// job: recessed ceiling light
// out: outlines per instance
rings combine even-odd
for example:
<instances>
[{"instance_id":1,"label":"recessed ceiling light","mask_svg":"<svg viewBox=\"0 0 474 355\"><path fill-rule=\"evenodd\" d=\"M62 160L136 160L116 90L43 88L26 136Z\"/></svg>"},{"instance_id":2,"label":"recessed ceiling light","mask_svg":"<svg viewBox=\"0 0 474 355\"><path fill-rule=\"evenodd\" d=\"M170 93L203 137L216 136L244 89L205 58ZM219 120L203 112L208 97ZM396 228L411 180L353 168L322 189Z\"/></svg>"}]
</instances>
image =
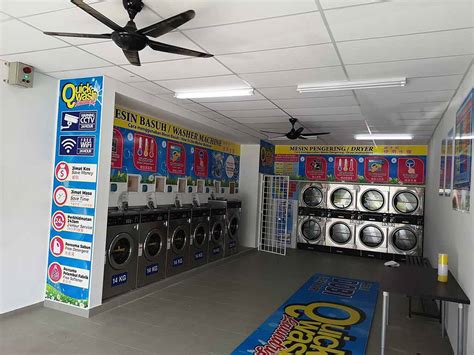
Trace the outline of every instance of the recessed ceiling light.
<instances>
[{"instance_id":1,"label":"recessed ceiling light","mask_svg":"<svg viewBox=\"0 0 474 355\"><path fill-rule=\"evenodd\" d=\"M329 91L350 90L369 89L378 88L401 87L406 86L406 78L399 78L397 79L393 79L373 81L353 81L331 82L315 84L306 84L297 86L297 90L299 93L312 92L322 92Z\"/></svg>"},{"instance_id":2,"label":"recessed ceiling light","mask_svg":"<svg viewBox=\"0 0 474 355\"><path fill-rule=\"evenodd\" d=\"M225 90L215 91L208 91L186 92L176 92L174 96L179 99L207 98L230 97L249 96L254 95L254 91L253 87L248 89Z\"/></svg>"},{"instance_id":3,"label":"recessed ceiling light","mask_svg":"<svg viewBox=\"0 0 474 355\"><path fill-rule=\"evenodd\" d=\"M413 139L413 135L411 134L357 134L353 137L357 140L411 140Z\"/></svg>"}]
</instances>

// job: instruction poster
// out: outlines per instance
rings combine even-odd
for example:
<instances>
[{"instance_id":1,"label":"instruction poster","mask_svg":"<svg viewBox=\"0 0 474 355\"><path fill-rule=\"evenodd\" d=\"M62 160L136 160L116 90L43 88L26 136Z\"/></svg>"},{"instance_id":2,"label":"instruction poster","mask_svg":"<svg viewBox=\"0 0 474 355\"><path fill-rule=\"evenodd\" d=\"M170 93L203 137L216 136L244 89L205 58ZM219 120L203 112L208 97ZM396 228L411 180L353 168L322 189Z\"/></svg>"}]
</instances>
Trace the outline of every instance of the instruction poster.
<instances>
[{"instance_id":1,"label":"instruction poster","mask_svg":"<svg viewBox=\"0 0 474 355\"><path fill-rule=\"evenodd\" d=\"M61 80L59 86L53 189L48 258L45 298L52 301L59 302L82 308L89 308L89 294L91 259L94 231L98 154L102 101L103 77L91 77L78 79Z\"/></svg>"},{"instance_id":2,"label":"instruction poster","mask_svg":"<svg viewBox=\"0 0 474 355\"><path fill-rule=\"evenodd\" d=\"M459 211L466 212L470 211L471 168L472 162L472 144L474 139L472 125L472 112L474 88L466 98L461 106L458 110L456 115L455 138L455 146L453 184L453 194L452 201L454 209Z\"/></svg>"}]
</instances>

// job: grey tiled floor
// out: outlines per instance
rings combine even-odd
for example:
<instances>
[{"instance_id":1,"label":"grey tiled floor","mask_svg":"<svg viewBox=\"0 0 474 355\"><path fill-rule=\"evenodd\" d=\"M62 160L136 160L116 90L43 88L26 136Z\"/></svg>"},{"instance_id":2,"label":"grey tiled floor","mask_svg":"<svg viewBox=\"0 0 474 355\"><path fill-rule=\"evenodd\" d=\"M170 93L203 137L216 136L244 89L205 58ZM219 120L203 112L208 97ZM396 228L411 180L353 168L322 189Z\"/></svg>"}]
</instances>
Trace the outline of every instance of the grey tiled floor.
<instances>
[{"instance_id":1,"label":"grey tiled floor","mask_svg":"<svg viewBox=\"0 0 474 355\"><path fill-rule=\"evenodd\" d=\"M193 275L168 287L88 319L83 318L44 308L40 308L0 319L0 354L155 354L228 354L256 328L312 275L317 272L361 279L374 280L373 267L381 262L362 258L323 254L291 249L286 257L251 252ZM440 327L437 321L420 318L406 319L407 303L405 298L391 295L391 323L388 333L388 355L412 354L453 354L448 340L440 338ZM381 302L378 303L369 341L367 354L378 354L380 341Z\"/></svg>"}]
</instances>

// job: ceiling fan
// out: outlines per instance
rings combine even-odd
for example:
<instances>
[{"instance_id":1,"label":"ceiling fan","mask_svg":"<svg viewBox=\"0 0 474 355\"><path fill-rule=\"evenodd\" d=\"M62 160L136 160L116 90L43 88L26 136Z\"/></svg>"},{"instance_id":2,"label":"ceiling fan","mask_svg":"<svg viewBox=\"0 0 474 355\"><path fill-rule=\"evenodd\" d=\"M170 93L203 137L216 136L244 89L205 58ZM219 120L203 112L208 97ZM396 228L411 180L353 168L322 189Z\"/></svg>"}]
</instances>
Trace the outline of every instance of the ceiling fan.
<instances>
[{"instance_id":1,"label":"ceiling fan","mask_svg":"<svg viewBox=\"0 0 474 355\"><path fill-rule=\"evenodd\" d=\"M274 134L278 134L281 136L274 137L269 139L287 139L291 140L302 139L309 139L306 137L316 137L318 136L330 134L329 132L311 133L301 133L304 131L304 127L300 127L297 129L295 129L295 125L298 120L292 117L288 120L291 124L291 129L289 132L285 133L269 131L262 130L261 132L266 133Z\"/></svg>"},{"instance_id":2,"label":"ceiling fan","mask_svg":"<svg viewBox=\"0 0 474 355\"><path fill-rule=\"evenodd\" d=\"M195 14L194 10L189 10L159 22L138 30L133 20L138 13L143 9L144 5L142 0L122 0L124 7L128 13L130 19L124 27L117 24L81 0L71 0L71 2L113 30L110 34L67 33L61 32L43 32L47 35L70 37L112 39L118 47L120 47L128 60L133 65L140 66L139 51L145 48L147 45L154 50L182 55L208 58L214 55L150 40L148 36L156 38L165 34L175 29L194 18Z\"/></svg>"}]
</instances>

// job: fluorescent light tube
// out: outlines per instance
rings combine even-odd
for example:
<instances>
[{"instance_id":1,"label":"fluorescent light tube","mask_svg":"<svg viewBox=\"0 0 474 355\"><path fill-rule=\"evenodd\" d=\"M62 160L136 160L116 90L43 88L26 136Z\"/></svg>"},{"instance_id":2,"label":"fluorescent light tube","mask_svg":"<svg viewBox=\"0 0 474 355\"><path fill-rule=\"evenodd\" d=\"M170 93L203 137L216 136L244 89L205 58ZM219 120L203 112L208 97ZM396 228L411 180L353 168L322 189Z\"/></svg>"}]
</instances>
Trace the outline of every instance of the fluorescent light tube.
<instances>
[{"instance_id":1,"label":"fluorescent light tube","mask_svg":"<svg viewBox=\"0 0 474 355\"><path fill-rule=\"evenodd\" d=\"M413 135L411 134L357 134L353 137L357 140L411 140L413 139Z\"/></svg>"},{"instance_id":2,"label":"fluorescent light tube","mask_svg":"<svg viewBox=\"0 0 474 355\"><path fill-rule=\"evenodd\" d=\"M379 81L351 81L335 82L331 82L316 84L306 84L297 86L297 90L299 93L312 92L320 92L331 91L348 90L369 89L378 88L401 87L406 86L406 78L400 78L396 79L392 79Z\"/></svg>"},{"instance_id":3,"label":"fluorescent light tube","mask_svg":"<svg viewBox=\"0 0 474 355\"><path fill-rule=\"evenodd\" d=\"M185 92L176 92L174 96L179 99L207 98L232 97L245 96L249 96L254 95L254 91L253 87L248 89L237 89L231 90L209 91Z\"/></svg>"}]
</instances>

